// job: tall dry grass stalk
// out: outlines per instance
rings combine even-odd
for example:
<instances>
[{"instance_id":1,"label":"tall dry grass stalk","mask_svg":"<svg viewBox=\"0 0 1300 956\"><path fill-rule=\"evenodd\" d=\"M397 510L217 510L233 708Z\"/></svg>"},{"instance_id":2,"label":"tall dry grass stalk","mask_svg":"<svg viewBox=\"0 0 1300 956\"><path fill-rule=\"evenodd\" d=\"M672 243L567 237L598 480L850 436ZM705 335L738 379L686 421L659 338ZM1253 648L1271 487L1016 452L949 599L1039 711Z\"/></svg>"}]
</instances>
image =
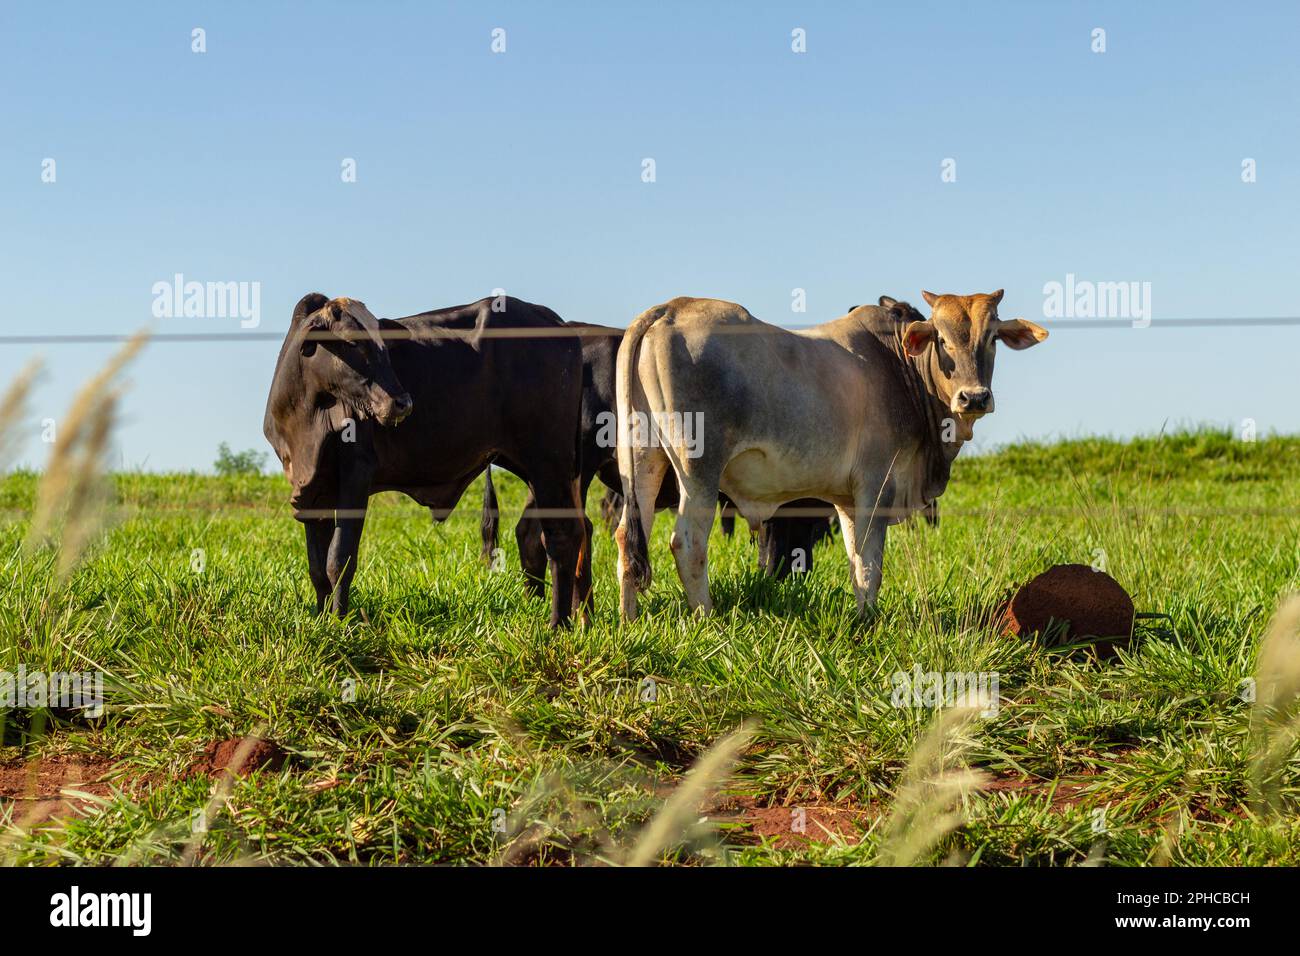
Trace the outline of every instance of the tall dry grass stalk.
<instances>
[{"instance_id":1,"label":"tall dry grass stalk","mask_svg":"<svg viewBox=\"0 0 1300 956\"><path fill-rule=\"evenodd\" d=\"M653 863L666 848L689 837L699 817L700 806L706 795L718 789L732 770L740 754L754 733L753 725L745 724L719 741L699 759L660 810L645 827L626 859L626 866L645 866Z\"/></svg>"},{"instance_id":2,"label":"tall dry grass stalk","mask_svg":"<svg viewBox=\"0 0 1300 956\"><path fill-rule=\"evenodd\" d=\"M1273 813L1281 807L1281 774L1300 737L1300 595L1285 599L1276 613L1261 643L1255 673L1255 697L1250 714L1250 738L1253 750L1250 765L1252 799L1257 809Z\"/></svg>"},{"instance_id":3,"label":"tall dry grass stalk","mask_svg":"<svg viewBox=\"0 0 1300 956\"><path fill-rule=\"evenodd\" d=\"M56 538L58 549L56 575L60 581L65 580L79 560L89 542L101 525L107 504L111 498L111 484L107 474L109 445L123 390L117 376L146 343L148 335L142 331L133 336L78 393L58 429L55 444L41 482L26 544L29 550Z\"/></svg>"},{"instance_id":4,"label":"tall dry grass stalk","mask_svg":"<svg viewBox=\"0 0 1300 956\"><path fill-rule=\"evenodd\" d=\"M985 785L987 776L966 767L960 756L968 744L962 730L979 714L978 708L954 708L942 713L915 747L901 776L899 786L883 830L877 863L886 866L913 866L941 840L964 822L964 800Z\"/></svg>"},{"instance_id":5,"label":"tall dry grass stalk","mask_svg":"<svg viewBox=\"0 0 1300 956\"><path fill-rule=\"evenodd\" d=\"M628 866L652 865L663 851L672 846L704 842L699 811L707 796L720 787L754 732L750 725L744 725L717 743L698 760L682 782L642 830L632 847L621 846L587 805L571 781L561 773L550 773L536 783L511 809L508 841L493 863L499 866L515 866L528 860L555 835L564 836L567 822L585 831L595 845L586 862ZM504 725L508 735L517 740L525 752L532 752L521 731L508 722Z\"/></svg>"},{"instance_id":6,"label":"tall dry grass stalk","mask_svg":"<svg viewBox=\"0 0 1300 956\"><path fill-rule=\"evenodd\" d=\"M26 419L30 394L41 368L40 359L34 359L25 366L0 399L0 475L6 473L12 466L13 460L22 443L21 437L15 433L15 425Z\"/></svg>"}]
</instances>

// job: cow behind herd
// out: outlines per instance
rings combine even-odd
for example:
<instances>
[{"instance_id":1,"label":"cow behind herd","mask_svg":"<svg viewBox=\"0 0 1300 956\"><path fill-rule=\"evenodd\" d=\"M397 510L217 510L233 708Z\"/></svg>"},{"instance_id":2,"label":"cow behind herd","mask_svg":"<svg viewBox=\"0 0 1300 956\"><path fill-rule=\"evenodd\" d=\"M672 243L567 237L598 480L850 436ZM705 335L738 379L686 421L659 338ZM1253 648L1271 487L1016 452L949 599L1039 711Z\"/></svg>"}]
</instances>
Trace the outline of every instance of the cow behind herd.
<instances>
[{"instance_id":1,"label":"cow behind herd","mask_svg":"<svg viewBox=\"0 0 1300 956\"><path fill-rule=\"evenodd\" d=\"M762 323L736 303L681 297L643 312L626 330L564 321L548 308L504 296L392 320L378 319L358 300L309 294L298 303L277 361L263 427L291 485L291 507L305 528L309 571L319 610L346 615L368 500L376 491L401 490L444 521L474 478L486 472L482 528L485 554L495 550L498 518L490 465L510 470L527 484L528 498L515 533L529 590L542 596L549 564L552 628L565 624L576 610L586 621L594 610L587 491L598 477L614 507L622 617L635 618L638 593L650 584L648 541L657 509L677 511L670 546L691 610L710 612L707 548L715 511L740 514L760 537L761 566L778 577L810 566L812 545L829 531L827 516L834 515L844 536L859 613L874 605L880 585L886 527L919 512L932 521L952 464L978 418L994 410L991 383L996 342L1021 350L1046 339L1047 331L1023 319L999 320L1000 291L969 296L923 294L932 317L887 296L825 324L797 331Z\"/></svg>"}]
</instances>

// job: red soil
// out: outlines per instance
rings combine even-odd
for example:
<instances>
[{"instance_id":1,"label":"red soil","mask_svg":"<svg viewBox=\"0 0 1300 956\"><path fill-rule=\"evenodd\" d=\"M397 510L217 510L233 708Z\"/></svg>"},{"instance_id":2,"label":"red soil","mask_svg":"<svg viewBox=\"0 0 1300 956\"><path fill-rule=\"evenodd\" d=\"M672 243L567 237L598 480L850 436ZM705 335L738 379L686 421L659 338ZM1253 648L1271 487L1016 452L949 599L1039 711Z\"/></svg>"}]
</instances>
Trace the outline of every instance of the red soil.
<instances>
[{"instance_id":1,"label":"red soil","mask_svg":"<svg viewBox=\"0 0 1300 956\"><path fill-rule=\"evenodd\" d=\"M829 843L838 838L849 844L857 843L873 818L872 812L861 805L849 803L808 802L786 806L764 804L749 795L721 797L708 811L708 817L717 823L736 827L746 836L768 840L779 849L797 849L813 842Z\"/></svg>"},{"instance_id":2,"label":"red soil","mask_svg":"<svg viewBox=\"0 0 1300 956\"><path fill-rule=\"evenodd\" d=\"M224 773L246 777L259 770L277 771L283 767L289 755L274 742L258 738L251 738L248 753L238 765L234 765L239 750L247 738L237 737L208 743L199 758L191 765L190 774L197 776L215 776Z\"/></svg>"},{"instance_id":3,"label":"red soil","mask_svg":"<svg viewBox=\"0 0 1300 956\"><path fill-rule=\"evenodd\" d=\"M13 822L30 828L59 816L65 816L90 803L86 799L63 793L68 790L99 796L108 796L112 790L105 779L114 766L110 761L94 757L66 755L54 757L0 763L0 805L13 803Z\"/></svg>"}]
</instances>

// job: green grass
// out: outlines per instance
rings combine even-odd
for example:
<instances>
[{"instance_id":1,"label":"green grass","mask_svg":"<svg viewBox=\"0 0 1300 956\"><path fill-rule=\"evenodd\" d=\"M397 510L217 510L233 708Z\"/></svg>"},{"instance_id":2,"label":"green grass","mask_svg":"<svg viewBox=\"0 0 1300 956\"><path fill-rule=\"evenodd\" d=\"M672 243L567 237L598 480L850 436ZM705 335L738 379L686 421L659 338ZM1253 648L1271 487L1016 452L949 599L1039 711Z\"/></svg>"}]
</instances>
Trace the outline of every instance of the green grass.
<instances>
[{"instance_id":1,"label":"green grass","mask_svg":"<svg viewBox=\"0 0 1300 956\"><path fill-rule=\"evenodd\" d=\"M718 739L749 720L755 729L730 785L766 805L858 807L861 832L785 849L747 837L743 826L686 835L664 860L753 864L874 862L903 765L934 713L890 705L891 675L900 670L998 672L1001 711L967 727L966 761L999 781L1021 781L964 800L965 823L935 847L927 860L1003 865L1300 864L1300 763L1294 753L1281 772L1282 816L1255 814L1248 799L1249 709L1238 694L1279 597L1297 587L1300 517L1300 439L1270 438L1249 444L1206 431L1121 443L1101 439L1017 446L957 463L936 530L918 522L890 529L879 617L868 627L857 620L840 536L819 546L814 573L781 586L758 577L749 536L713 537L710 554L715 617L688 617L667 546L672 516L659 515L651 545L656 581L634 626L617 623L613 541L599 529L594 548L598 611L593 627L549 633L542 604L525 598L511 531L524 495L517 481L500 479L507 572L491 573L477 558L478 484L444 526L395 494L374 498L353 593L356 613L348 622L314 617L300 526L289 516L283 478L120 475L111 526L62 590L53 581L51 555L20 548L38 478L17 473L0 486L0 670L105 670L111 684L104 718L19 710L3 715L2 761L80 752L114 760L118 792L32 831L16 828L22 809L0 804L0 859L23 863L177 863L191 842L190 817L210 799L212 781L184 774L207 742L264 729L294 755L286 769L238 782L199 846L200 862L375 863L599 862L621 860L687 769ZM1100 553L1145 617L1135 647L1110 664L1048 651L997 635L984 620L1006 588L1060 562L1094 563ZM1053 800L1058 783L1085 786L1071 801ZM645 678L655 680L656 700L641 700ZM192 570L193 550L204 549L203 572Z\"/></svg>"}]
</instances>

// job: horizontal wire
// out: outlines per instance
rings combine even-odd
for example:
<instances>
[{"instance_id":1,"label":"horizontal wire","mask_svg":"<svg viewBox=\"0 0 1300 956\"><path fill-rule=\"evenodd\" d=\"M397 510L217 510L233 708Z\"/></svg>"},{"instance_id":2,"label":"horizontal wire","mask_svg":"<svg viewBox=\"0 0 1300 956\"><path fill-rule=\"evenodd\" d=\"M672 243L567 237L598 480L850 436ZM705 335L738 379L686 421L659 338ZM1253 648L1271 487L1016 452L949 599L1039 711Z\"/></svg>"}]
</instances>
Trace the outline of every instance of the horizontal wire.
<instances>
[{"instance_id":1,"label":"horizontal wire","mask_svg":"<svg viewBox=\"0 0 1300 956\"><path fill-rule=\"evenodd\" d=\"M1235 318L1173 318L1136 321L1128 319L1075 319L1045 320L1038 323L1048 330L1143 330L1161 328L1277 327L1300 326L1300 317L1239 317ZM377 331L380 337L393 340L458 339L563 338L612 337L623 334L623 329L566 327L550 328L422 329L418 331L383 329ZM286 330L271 332L240 331L236 332L152 333L147 341L160 344L282 341L287 334ZM113 333L0 335L0 345L45 345L116 344L129 342L135 334ZM818 324L784 326L765 323L717 326L714 331L726 333L760 333L774 329L797 332L819 328ZM309 333L307 337L322 340L338 337L334 332ZM356 337L369 336L369 332L357 332Z\"/></svg>"}]
</instances>

